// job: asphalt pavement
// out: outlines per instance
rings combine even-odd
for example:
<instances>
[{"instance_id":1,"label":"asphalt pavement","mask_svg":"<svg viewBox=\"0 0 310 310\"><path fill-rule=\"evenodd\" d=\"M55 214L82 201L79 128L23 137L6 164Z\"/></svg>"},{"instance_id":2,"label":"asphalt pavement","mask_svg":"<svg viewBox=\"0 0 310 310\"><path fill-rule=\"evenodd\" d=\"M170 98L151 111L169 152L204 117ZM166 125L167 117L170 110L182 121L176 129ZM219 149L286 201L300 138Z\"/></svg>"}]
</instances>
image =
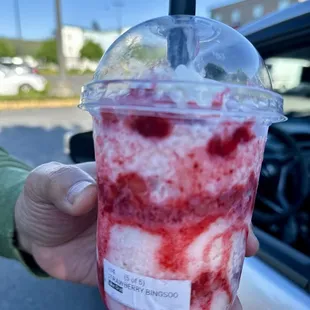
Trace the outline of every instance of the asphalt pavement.
<instances>
[{"instance_id":1,"label":"asphalt pavement","mask_svg":"<svg viewBox=\"0 0 310 310\"><path fill-rule=\"evenodd\" d=\"M3 310L104 310L105 308L102 302L99 294L97 288L78 285L53 279L49 280L36 278L29 274L27 270L19 263L1 258L0 261L0 309Z\"/></svg>"},{"instance_id":2,"label":"asphalt pavement","mask_svg":"<svg viewBox=\"0 0 310 310\"><path fill-rule=\"evenodd\" d=\"M86 112L74 107L72 108L36 109L5 111L0 111L0 145L6 149L17 158L27 162L30 166L36 166L51 161L58 161L64 163L71 163L70 159L65 153L65 141L67 136L73 133L81 132L91 130L92 124L91 116Z\"/></svg>"},{"instance_id":3,"label":"asphalt pavement","mask_svg":"<svg viewBox=\"0 0 310 310\"><path fill-rule=\"evenodd\" d=\"M91 129L91 118L87 112L81 111L77 108L63 108L59 109L41 109L10 111L0 111L0 146L4 147L14 156L26 162L33 167L52 160L67 163L71 162L69 158L65 153L64 141L67 134L73 132L77 132ZM0 258L0 310L86 310L101 310L105 309L102 303L97 289L55 280L44 280L36 278L29 274L20 263Z\"/></svg>"}]
</instances>

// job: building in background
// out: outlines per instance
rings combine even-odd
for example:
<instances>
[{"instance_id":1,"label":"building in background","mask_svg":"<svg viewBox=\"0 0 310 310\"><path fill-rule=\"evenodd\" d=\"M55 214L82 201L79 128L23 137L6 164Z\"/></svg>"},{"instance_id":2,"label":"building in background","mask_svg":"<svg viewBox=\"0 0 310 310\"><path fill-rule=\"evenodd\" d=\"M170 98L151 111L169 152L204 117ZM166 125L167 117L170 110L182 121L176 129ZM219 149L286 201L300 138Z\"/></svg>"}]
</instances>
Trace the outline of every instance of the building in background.
<instances>
[{"instance_id":1,"label":"building in background","mask_svg":"<svg viewBox=\"0 0 310 310\"><path fill-rule=\"evenodd\" d=\"M129 29L129 27L123 28L120 33L119 29L97 31L97 30L82 28L78 26L68 25L64 25L62 29L63 48L63 52L65 59L65 63L67 70L76 69L82 71L89 70L93 71L97 68L98 62L80 58L80 51L86 42L89 40L100 45L105 52L121 33L123 33ZM0 38L0 40L7 40L16 50L18 45L20 51L22 51L22 55L16 55L20 57L4 57L10 62L17 62L15 61L23 62L32 67L37 67L39 63L35 58L38 51L45 41L46 40L31 41L15 39L15 38ZM42 63L40 62L40 66L53 70L57 70L57 65L50 63ZM55 39L53 37L49 39Z\"/></svg>"},{"instance_id":2,"label":"building in background","mask_svg":"<svg viewBox=\"0 0 310 310\"><path fill-rule=\"evenodd\" d=\"M211 18L215 19L235 28L237 28L243 25L258 19L272 12L287 8L291 5L299 2L303 2L306 0L244 0L240 0L220 7L212 7L210 11L211 11Z\"/></svg>"},{"instance_id":3,"label":"building in background","mask_svg":"<svg viewBox=\"0 0 310 310\"><path fill-rule=\"evenodd\" d=\"M120 34L118 30L103 31L99 31L88 29L81 28L77 26L66 25L62 27L63 47L63 51L65 59L67 69L91 70L94 71L97 66L97 62L87 60L83 59L80 59L80 51L86 41L90 40L100 45L105 52L109 47L117 38ZM121 29L123 34L128 28Z\"/></svg>"}]
</instances>

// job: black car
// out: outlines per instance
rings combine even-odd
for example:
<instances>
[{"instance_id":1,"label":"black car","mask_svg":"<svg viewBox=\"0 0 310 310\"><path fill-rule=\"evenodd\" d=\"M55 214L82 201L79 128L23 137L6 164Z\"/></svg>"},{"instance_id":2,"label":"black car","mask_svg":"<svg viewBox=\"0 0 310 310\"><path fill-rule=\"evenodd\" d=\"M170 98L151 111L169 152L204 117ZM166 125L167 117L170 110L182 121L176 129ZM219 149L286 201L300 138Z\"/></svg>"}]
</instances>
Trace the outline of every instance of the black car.
<instances>
[{"instance_id":1,"label":"black car","mask_svg":"<svg viewBox=\"0 0 310 310\"><path fill-rule=\"evenodd\" d=\"M280 58L279 68L284 76L289 75L295 86L286 89L282 94L285 100L284 105L288 118L288 122L274 125L270 128L269 139L267 144L256 205L253 220L257 228L256 232L261 242L260 256L306 290L310 292L310 153L310 100L309 95L310 77L309 73L310 65L310 3L305 1L279 13L275 13L255 23L244 27L239 30L253 43L267 63L272 59ZM289 69L285 63L291 63L296 66L304 65L297 70L285 71ZM273 68L271 68L271 77L273 77Z\"/></svg>"}]
</instances>

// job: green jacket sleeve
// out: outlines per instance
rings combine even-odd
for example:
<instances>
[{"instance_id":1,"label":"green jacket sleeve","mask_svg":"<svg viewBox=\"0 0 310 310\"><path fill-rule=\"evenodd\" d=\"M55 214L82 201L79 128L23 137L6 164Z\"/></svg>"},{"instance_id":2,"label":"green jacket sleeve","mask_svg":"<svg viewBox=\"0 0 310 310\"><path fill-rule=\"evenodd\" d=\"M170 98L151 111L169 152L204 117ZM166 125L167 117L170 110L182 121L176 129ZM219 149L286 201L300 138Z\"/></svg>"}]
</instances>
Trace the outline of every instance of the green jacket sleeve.
<instances>
[{"instance_id":1,"label":"green jacket sleeve","mask_svg":"<svg viewBox=\"0 0 310 310\"><path fill-rule=\"evenodd\" d=\"M31 272L39 276L45 276L44 272L37 266L31 256L18 250L14 241L15 236L14 209L17 200L23 188L24 183L31 169L25 164L16 160L9 156L7 152L0 148L0 256L4 256L4 257L17 260L24 264Z\"/></svg>"}]
</instances>

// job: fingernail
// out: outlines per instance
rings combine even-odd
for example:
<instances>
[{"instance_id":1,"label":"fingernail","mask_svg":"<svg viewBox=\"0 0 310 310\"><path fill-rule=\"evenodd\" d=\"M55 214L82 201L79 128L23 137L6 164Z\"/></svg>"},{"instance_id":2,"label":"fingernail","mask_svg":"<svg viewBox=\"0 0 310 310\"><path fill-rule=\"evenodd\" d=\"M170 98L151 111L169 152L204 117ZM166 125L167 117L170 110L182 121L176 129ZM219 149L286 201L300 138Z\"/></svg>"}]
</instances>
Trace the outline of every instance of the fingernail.
<instances>
[{"instance_id":1,"label":"fingernail","mask_svg":"<svg viewBox=\"0 0 310 310\"><path fill-rule=\"evenodd\" d=\"M74 203L77 198L82 192L84 189L91 185L93 185L93 183L86 181L80 181L72 186L69 190L67 194L67 200L72 204Z\"/></svg>"}]
</instances>

